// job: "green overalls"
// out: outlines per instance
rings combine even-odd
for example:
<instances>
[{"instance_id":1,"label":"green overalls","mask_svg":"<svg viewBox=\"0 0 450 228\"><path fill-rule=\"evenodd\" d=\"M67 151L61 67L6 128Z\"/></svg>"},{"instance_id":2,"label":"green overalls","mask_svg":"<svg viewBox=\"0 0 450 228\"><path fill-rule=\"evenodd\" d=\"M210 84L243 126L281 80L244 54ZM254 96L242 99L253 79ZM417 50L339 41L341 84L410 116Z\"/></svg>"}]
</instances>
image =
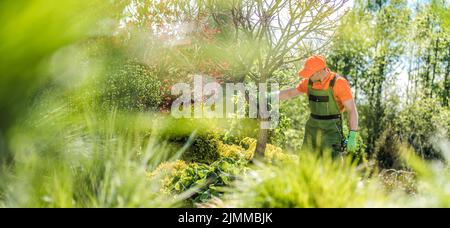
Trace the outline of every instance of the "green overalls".
<instances>
[{"instance_id":1,"label":"green overalls","mask_svg":"<svg viewBox=\"0 0 450 228\"><path fill-rule=\"evenodd\" d=\"M317 152L321 154L331 152L334 159L343 152L345 139L342 128L342 118L337 104L334 98L333 89L336 79L338 76L336 73L331 81L327 90L318 90L312 88L313 82L309 79L308 88L309 105L311 114L305 126L305 134L301 151L310 151Z\"/></svg>"}]
</instances>

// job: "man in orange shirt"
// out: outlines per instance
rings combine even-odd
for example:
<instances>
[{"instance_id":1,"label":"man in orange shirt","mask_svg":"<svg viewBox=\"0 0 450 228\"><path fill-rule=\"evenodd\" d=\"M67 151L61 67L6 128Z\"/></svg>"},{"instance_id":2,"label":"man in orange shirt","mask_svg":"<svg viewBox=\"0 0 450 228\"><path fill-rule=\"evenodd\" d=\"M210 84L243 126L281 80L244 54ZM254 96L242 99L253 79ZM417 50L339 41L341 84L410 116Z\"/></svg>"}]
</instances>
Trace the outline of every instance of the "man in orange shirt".
<instances>
[{"instance_id":1,"label":"man in orange shirt","mask_svg":"<svg viewBox=\"0 0 450 228\"><path fill-rule=\"evenodd\" d=\"M355 152L357 148L358 113L352 95L348 81L343 77L331 71L327 67L325 58L321 56L311 56L305 61L304 68L298 73L303 79L296 88L279 91L279 96L280 100L284 100L289 99L301 94L308 95L311 114L305 126L305 133L302 150L318 150L322 153L327 150L331 151L333 157L336 157L344 151L344 145L347 140L346 147L347 152ZM349 125L350 133L346 141L343 134L342 127L342 117L341 115L344 111L348 112Z\"/></svg>"}]
</instances>

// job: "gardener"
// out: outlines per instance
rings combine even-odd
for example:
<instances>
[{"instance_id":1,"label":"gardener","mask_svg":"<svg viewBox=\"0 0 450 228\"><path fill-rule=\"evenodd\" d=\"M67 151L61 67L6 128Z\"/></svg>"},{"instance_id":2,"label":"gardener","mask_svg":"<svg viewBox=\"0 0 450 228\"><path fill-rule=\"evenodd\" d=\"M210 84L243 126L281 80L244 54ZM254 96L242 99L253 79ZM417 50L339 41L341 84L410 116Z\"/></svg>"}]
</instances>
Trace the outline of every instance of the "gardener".
<instances>
[{"instance_id":1,"label":"gardener","mask_svg":"<svg viewBox=\"0 0 450 228\"><path fill-rule=\"evenodd\" d=\"M296 88L279 91L280 100L285 100L301 94L307 94L309 98L309 105L311 113L305 127L305 134L302 149L302 151L313 150L322 153L327 150L332 152L332 156L336 157L346 150L350 153L357 151L358 114L348 81L343 77L331 71L327 67L325 58L321 56L312 56L306 59L303 69L299 72L299 76L303 77L303 79ZM345 110L348 112L349 126L350 132L346 141L342 129L342 114Z\"/></svg>"}]
</instances>

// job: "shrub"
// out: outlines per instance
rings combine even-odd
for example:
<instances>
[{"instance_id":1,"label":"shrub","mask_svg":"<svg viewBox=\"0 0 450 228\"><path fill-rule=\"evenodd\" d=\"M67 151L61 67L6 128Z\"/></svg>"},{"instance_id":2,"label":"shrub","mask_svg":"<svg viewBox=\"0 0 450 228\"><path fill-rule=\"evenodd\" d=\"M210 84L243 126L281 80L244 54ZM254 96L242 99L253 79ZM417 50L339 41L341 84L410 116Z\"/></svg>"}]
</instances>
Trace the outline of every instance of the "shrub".
<instances>
[{"instance_id":1,"label":"shrub","mask_svg":"<svg viewBox=\"0 0 450 228\"><path fill-rule=\"evenodd\" d=\"M296 155L284 153L283 152L281 148L274 146L270 144L266 144L266 149L264 155L264 159L269 162L285 161L290 160L297 160L298 158ZM257 141L256 139L252 138L245 138L241 141L240 145L248 151L252 153L252 158L256 147Z\"/></svg>"},{"instance_id":2,"label":"shrub","mask_svg":"<svg viewBox=\"0 0 450 228\"><path fill-rule=\"evenodd\" d=\"M111 107L118 107L119 110L130 111L142 111L157 110L162 101L162 84L158 79L156 74L150 67L130 60L124 61L126 62L118 61L110 65L112 65L108 70L100 92L100 101L103 107L107 109L111 109Z\"/></svg>"},{"instance_id":3,"label":"shrub","mask_svg":"<svg viewBox=\"0 0 450 228\"><path fill-rule=\"evenodd\" d=\"M223 142L220 142L219 145L219 152L220 156L225 157L236 159L238 159L251 160L253 157L253 151L246 149L245 149L241 146L233 144L227 144Z\"/></svg>"},{"instance_id":4,"label":"shrub","mask_svg":"<svg viewBox=\"0 0 450 228\"><path fill-rule=\"evenodd\" d=\"M182 160L177 160L177 161L161 163L154 171L146 173L150 181L159 178L161 186L163 186L164 187L159 189L165 194L170 194L171 192L169 187L172 181L172 178L177 175L188 167L188 163Z\"/></svg>"},{"instance_id":5,"label":"shrub","mask_svg":"<svg viewBox=\"0 0 450 228\"><path fill-rule=\"evenodd\" d=\"M220 156L219 151L219 135L214 132L207 132L196 137L193 142L192 146L182 155L182 159L189 162L194 162L210 164L218 160ZM182 137L182 141L187 141L186 137Z\"/></svg>"},{"instance_id":6,"label":"shrub","mask_svg":"<svg viewBox=\"0 0 450 228\"><path fill-rule=\"evenodd\" d=\"M171 163L164 163L148 176L154 177L162 175L163 179L161 191L165 193L179 194L188 192L190 196L187 201L192 204L197 203L204 202L215 196L222 196L225 190L224 187L229 186L231 182L235 180L237 176L241 174L247 170L245 161L241 160L237 160L230 158L222 158L209 165L198 163L191 163L187 164L183 161L178 161Z\"/></svg>"},{"instance_id":7,"label":"shrub","mask_svg":"<svg viewBox=\"0 0 450 228\"><path fill-rule=\"evenodd\" d=\"M378 163L381 168L388 168L403 169L405 165L400 161L398 153L400 143L405 142L412 146L416 152L421 158L430 160L439 159L443 159L436 145L438 141L449 137L450 117L448 110L440 106L437 100L425 98L407 106L389 121L388 127L377 141L375 149Z\"/></svg>"}]
</instances>

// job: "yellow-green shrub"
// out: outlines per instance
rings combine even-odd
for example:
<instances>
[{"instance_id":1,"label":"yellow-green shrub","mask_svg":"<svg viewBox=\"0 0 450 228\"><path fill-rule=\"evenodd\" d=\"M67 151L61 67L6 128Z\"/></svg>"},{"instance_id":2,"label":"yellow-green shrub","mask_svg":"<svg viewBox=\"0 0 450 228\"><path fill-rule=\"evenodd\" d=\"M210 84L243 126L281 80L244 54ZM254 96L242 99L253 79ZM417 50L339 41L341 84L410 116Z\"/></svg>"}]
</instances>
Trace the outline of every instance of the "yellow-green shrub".
<instances>
[{"instance_id":1,"label":"yellow-green shrub","mask_svg":"<svg viewBox=\"0 0 450 228\"><path fill-rule=\"evenodd\" d=\"M193 203L203 202L215 196L221 196L224 192L224 187L228 186L235 180L237 176L241 174L247 170L246 166L247 162L242 160L237 160L230 158L223 158L217 161L216 161L211 164L191 163L188 164L183 161L179 161L161 164L154 172L148 174L151 179L158 177L162 177L161 190L164 193L180 194L188 191L192 191L189 196L188 202Z\"/></svg>"},{"instance_id":2,"label":"yellow-green shrub","mask_svg":"<svg viewBox=\"0 0 450 228\"><path fill-rule=\"evenodd\" d=\"M270 144L266 144L266 149L264 154L264 158L268 161L272 162L273 161L297 160L297 156L295 155L285 153L284 154L281 148L274 146ZM240 145L244 148L246 148L247 151L252 153L252 158L256 147L257 141L256 139L252 138L245 138L241 141Z\"/></svg>"},{"instance_id":3,"label":"yellow-green shrub","mask_svg":"<svg viewBox=\"0 0 450 228\"><path fill-rule=\"evenodd\" d=\"M205 163L208 164L212 163L220 158L219 149L219 137L217 133L211 132L207 133L197 136L194 140L192 146L182 155L182 159L191 162Z\"/></svg>"}]
</instances>

